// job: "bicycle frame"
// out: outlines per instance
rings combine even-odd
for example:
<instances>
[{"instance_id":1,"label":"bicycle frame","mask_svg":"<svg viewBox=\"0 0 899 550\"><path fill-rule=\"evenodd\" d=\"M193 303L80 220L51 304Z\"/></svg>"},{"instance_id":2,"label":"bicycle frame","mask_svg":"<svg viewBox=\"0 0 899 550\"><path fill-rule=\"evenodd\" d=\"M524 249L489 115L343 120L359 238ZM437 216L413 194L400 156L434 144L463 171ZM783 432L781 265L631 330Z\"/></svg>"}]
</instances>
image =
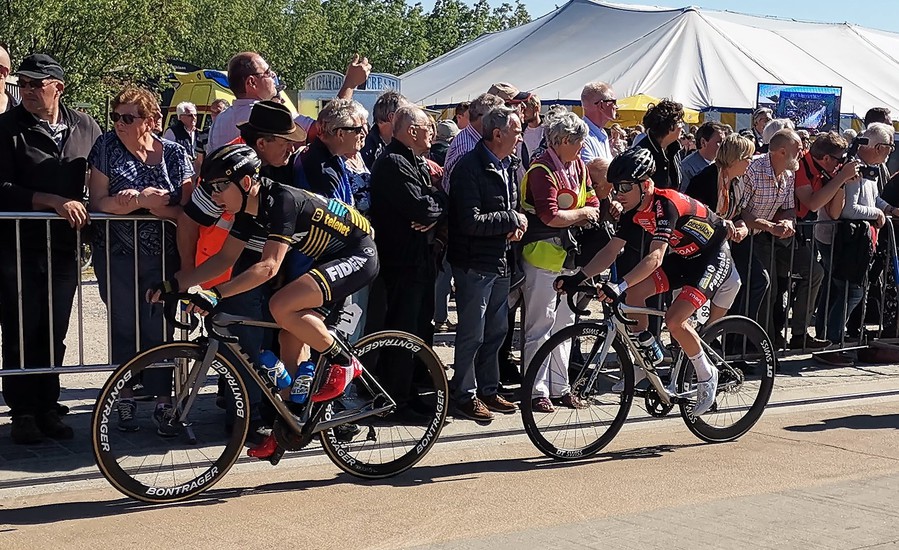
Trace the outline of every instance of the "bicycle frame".
<instances>
[{"instance_id":1,"label":"bicycle frame","mask_svg":"<svg viewBox=\"0 0 899 550\"><path fill-rule=\"evenodd\" d=\"M679 351L678 355L672 363L669 385L666 387L657 372L655 367L648 366L634 338L623 321L617 315L606 315L606 319L601 323L595 322L605 328L606 337L603 342L596 368L584 388L592 387L606 359L614 341L618 339L623 343L633 358L636 366L643 370L651 384L664 404L669 405L680 403L696 396L696 389L678 394L675 389L676 383L683 361L683 352ZM644 315L660 317L664 317L666 312L650 308L618 304L618 311L622 316L635 315ZM729 365L707 343L700 338L700 343L704 351L725 365ZM597 341L585 362L585 366L591 364L596 353Z\"/></svg>"},{"instance_id":2,"label":"bicycle frame","mask_svg":"<svg viewBox=\"0 0 899 550\"><path fill-rule=\"evenodd\" d=\"M313 407L311 396L320 386L328 369L324 368L326 361L325 356L320 356L317 362L309 399L302 405L299 417L295 416L281 397L279 390L258 372L240 346L238 340L227 328L232 325L249 326L279 330L278 324L224 313L216 313L207 321L208 339L205 355L189 372L177 394L175 403L179 405L178 421L184 426L189 438L195 441L187 417L201 387L197 383L200 376L215 368L214 359L222 344L232 352L256 385L263 389L263 393L290 429L298 436L310 436L344 424L358 421L373 416L386 414L396 408L396 402L364 367L362 375L357 378L375 398L362 409L345 411L332 415L325 406ZM380 395L386 399L386 404L374 405ZM190 395L184 395L186 388L191 388ZM335 338L342 339L340 335L332 333Z\"/></svg>"}]
</instances>

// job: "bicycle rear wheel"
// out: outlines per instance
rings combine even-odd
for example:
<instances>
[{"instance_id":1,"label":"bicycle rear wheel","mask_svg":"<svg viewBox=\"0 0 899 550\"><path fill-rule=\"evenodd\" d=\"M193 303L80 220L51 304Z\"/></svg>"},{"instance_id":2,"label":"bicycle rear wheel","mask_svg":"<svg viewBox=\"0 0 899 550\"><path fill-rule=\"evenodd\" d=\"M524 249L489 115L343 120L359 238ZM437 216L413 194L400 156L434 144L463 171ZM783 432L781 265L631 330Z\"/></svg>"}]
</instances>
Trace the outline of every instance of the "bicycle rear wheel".
<instances>
[{"instance_id":1,"label":"bicycle rear wheel","mask_svg":"<svg viewBox=\"0 0 899 550\"><path fill-rule=\"evenodd\" d=\"M114 371L101 390L93 412L91 435L94 454L100 471L113 486L127 496L149 503L174 502L192 497L208 489L220 480L239 457L247 433L250 412L244 383L231 363L218 353L208 367L201 364L207 346L191 342L173 342L156 347L139 354ZM186 405L191 391L196 389L196 396L188 411L185 425L173 437L160 437L154 419L154 403L139 403L134 411L133 431L123 431L119 428L117 414L122 390L133 385L152 369L174 367L188 370L201 369L193 387L183 385L175 400L177 410ZM218 383L220 377L226 382L220 390ZM232 403L224 410L220 407L222 403ZM232 426L229 433L225 428L226 424Z\"/></svg>"},{"instance_id":2,"label":"bicycle rear wheel","mask_svg":"<svg viewBox=\"0 0 899 550\"><path fill-rule=\"evenodd\" d=\"M558 459L575 459L591 456L607 445L616 435L626 420L633 397L634 380L633 367L628 353L619 341L613 342L611 350L617 354L617 361L611 361L609 356L603 365L598 364L601 349L606 337L606 327L596 323L579 323L560 330L541 346L528 366L522 387L523 393L521 404L522 418L527 435L536 447L547 456ZM551 390L565 384L566 373L572 393L580 398L586 406L582 409L568 408L561 403L561 395L550 395L555 411L541 412L534 410L533 396L541 396L546 389L538 380L541 365L548 369L546 386ZM619 394L611 392L612 386L624 379L624 392Z\"/></svg>"},{"instance_id":3,"label":"bicycle rear wheel","mask_svg":"<svg viewBox=\"0 0 899 550\"><path fill-rule=\"evenodd\" d=\"M694 401L680 404L681 415L691 432L706 442L723 442L735 440L751 429L761 416L772 392L777 364L773 346L764 330L753 320L740 316L726 316L706 326L700 332L701 339L709 345L718 357L705 350L719 371L719 378L716 401L710 410L698 418L691 418ZM694 369L690 361L684 358L684 365L678 375L677 383L678 393L684 393L692 388L696 380Z\"/></svg>"},{"instance_id":4,"label":"bicycle rear wheel","mask_svg":"<svg viewBox=\"0 0 899 550\"><path fill-rule=\"evenodd\" d=\"M346 472L355 476L372 479L394 476L410 468L425 456L435 443L444 425L447 413L447 380L444 366L424 341L408 333L397 331L383 331L366 336L354 345L355 352L367 371L401 407L384 415L366 418L358 424L358 430L334 429L323 431L320 436L324 450L336 465ZM356 379L343 397L328 404L327 418L339 410L356 409L371 403L377 406L386 404L387 400L376 386ZM400 365L413 365L412 383L403 388L394 383L396 372L391 368Z\"/></svg>"}]
</instances>

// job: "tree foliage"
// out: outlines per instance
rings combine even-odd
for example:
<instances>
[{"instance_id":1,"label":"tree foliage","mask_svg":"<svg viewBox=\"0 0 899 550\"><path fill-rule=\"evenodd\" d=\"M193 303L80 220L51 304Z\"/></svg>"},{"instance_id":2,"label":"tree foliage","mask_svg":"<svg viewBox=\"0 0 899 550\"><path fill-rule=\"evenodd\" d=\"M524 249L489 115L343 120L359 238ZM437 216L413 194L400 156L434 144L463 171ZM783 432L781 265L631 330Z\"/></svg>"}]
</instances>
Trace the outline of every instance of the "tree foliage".
<instances>
[{"instance_id":1,"label":"tree foliage","mask_svg":"<svg viewBox=\"0 0 899 550\"><path fill-rule=\"evenodd\" d=\"M375 71L400 74L484 34L517 26L531 20L522 0L492 8L487 0L437 0L431 12L426 12L420 4L399 0L45 0L39 2L0 0L0 42L7 43L15 66L28 53L41 52L54 56L66 70L68 100L100 104L126 82L157 81L170 70L165 60L175 58L203 67L224 69L230 56L239 51L259 51L292 89L302 87L303 79L314 71L329 69L342 71L353 52L369 56Z\"/></svg>"}]
</instances>

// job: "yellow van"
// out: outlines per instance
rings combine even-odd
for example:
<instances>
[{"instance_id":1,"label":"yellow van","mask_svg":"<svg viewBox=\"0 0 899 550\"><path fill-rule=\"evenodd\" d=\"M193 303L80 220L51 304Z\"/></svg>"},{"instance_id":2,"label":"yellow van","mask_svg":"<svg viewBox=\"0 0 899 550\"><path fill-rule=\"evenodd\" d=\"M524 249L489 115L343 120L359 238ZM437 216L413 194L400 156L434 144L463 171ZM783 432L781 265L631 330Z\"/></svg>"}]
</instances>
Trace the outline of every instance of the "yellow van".
<instances>
[{"instance_id":1,"label":"yellow van","mask_svg":"<svg viewBox=\"0 0 899 550\"><path fill-rule=\"evenodd\" d=\"M163 93L162 102L163 128L167 128L177 119L176 110L177 105L182 102L190 102L196 105L198 114L197 127L200 131L205 130L211 120L209 113L211 103L218 99L226 99L230 103L236 99L228 86L227 74L222 71L207 69L199 69L194 71L184 72L177 71L170 74L167 79L172 88ZM286 106L295 113L296 109L283 90L280 94Z\"/></svg>"}]
</instances>

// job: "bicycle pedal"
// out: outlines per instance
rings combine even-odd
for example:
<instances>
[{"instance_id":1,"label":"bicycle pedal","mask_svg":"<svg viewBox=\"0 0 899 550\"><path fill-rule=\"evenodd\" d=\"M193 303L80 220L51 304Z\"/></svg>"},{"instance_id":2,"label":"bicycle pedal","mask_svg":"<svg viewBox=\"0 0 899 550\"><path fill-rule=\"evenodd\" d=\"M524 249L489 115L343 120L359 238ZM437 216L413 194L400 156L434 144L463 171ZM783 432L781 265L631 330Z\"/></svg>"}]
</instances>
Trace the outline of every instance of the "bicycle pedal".
<instances>
[{"instance_id":1,"label":"bicycle pedal","mask_svg":"<svg viewBox=\"0 0 899 550\"><path fill-rule=\"evenodd\" d=\"M285 453L285 448L278 446L274 452L268 457L268 460L272 466L276 466L278 464Z\"/></svg>"}]
</instances>

